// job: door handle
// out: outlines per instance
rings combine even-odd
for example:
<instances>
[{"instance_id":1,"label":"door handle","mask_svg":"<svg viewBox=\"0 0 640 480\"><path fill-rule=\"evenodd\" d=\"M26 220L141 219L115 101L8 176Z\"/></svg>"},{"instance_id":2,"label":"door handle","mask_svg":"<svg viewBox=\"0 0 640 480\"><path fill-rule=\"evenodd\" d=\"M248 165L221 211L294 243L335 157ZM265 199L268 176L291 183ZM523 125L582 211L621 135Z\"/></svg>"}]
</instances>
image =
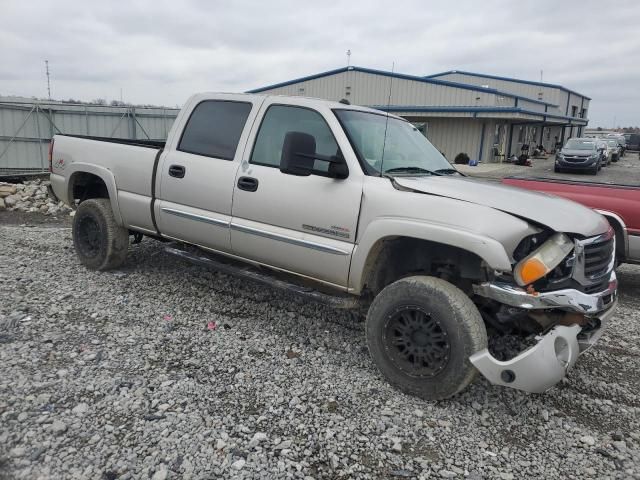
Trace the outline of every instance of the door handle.
<instances>
[{"instance_id":1,"label":"door handle","mask_svg":"<svg viewBox=\"0 0 640 480\"><path fill-rule=\"evenodd\" d=\"M238 179L237 185L239 189L251 192L255 192L258 188L259 183L257 179L250 177L243 176Z\"/></svg>"},{"instance_id":2,"label":"door handle","mask_svg":"<svg viewBox=\"0 0 640 480\"><path fill-rule=\"evenodd\" d=\"M169 175L176 178L182 178L185 176L186 170L184 166L178 165L171 165L169 168Z\"/></svg>"}]
</instances>

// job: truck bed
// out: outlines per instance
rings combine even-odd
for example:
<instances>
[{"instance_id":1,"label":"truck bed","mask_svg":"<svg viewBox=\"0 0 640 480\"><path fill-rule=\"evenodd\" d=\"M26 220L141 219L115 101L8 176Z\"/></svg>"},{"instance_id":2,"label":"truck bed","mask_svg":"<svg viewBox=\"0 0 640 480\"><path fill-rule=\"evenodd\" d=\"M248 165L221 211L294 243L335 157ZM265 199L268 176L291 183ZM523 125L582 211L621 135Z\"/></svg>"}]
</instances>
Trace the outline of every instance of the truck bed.
<instances>
[{"instance_id":1,"label":"truck bed","mask_svg":"<svg viewBox=\"0 0 640 480\"><path fill-rule=\"evenodd\" d=\"M56 135L51 180L53 188L59 198L69 204L68 191L65 185L65 177L73 181L75 171L92 173L110 180L105 183L113 189L109 193L111 198L115 200L114 204L118 206L115 210L116 217L121 215L122 223L127 226L149 231L155 230L151 213L153 173L159 154L165 145L165 141L93 137L74 135Z\"/></svg>"},{"instance_id":2,"label":"truck bed","mask_svg":"<svg viewBox=\"0 0 640 480\"><path fill-rule=\"evenodd\" d=\"M532 177L506 177L502 180L502 184L548 193L569 199L594 209L604 214L610 222L615 221L627 232L626 253L627 261L640 262L640 186L623 185L585 181L566 180Z\"/></svg>"},{"instance_id":3,"label":"truck bed","mask_svg":"<svg viewBox=\"0 0 640 480\"><path fill-rule=\"evenodd\" d=\"M57 134L58 137L62 136L69 137L98 141L130 145L138 146L148 148L160 149L165 147L166 142L163 140L153 140L116 138L108 137L91 136L79 135L61 134Z\"/></svg>"},{"instance_id":4,"label":"truck bed","mask_svg":"<svg viewBox=\"0 0 640 480\"><path fill-rule=\"evenodd\" d=\"M549 193L572 200L594 209L614 213L622 219L630 232L640 234L640 186L623 185L585 181L565 180L534 177L505 177L501 183L526 189Z\"/></svg>"}]
</instances>

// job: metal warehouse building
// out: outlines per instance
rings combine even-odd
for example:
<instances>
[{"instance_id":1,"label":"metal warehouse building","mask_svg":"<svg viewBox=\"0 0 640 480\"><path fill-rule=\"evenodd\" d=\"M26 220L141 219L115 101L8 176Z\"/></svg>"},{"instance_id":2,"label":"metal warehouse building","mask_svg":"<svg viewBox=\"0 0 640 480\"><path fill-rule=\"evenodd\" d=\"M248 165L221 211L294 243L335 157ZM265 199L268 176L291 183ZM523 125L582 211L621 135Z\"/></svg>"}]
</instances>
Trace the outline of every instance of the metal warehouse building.
<instances>
[{"instance_id":1,"label":"metal warehouse building","mask_svg":"<svg viewBox=\"0 0 640 480\"><path fill-rule=\"evenodd\" d=\"M535 145L542 144L548 150L552 149L556 140L561 141L581 134L588 121L587 116L590 98L559 85L460 71L451 71L423 77L350 66L252 90L248 93L261 93L304 96L336 100L347 99L350 103L378 108L403 117L415 124L451 162L458 153L465 152L470 158L486 162L499 162L512 155L519 155L523 144Z\"/></svg>"}]
</instances>

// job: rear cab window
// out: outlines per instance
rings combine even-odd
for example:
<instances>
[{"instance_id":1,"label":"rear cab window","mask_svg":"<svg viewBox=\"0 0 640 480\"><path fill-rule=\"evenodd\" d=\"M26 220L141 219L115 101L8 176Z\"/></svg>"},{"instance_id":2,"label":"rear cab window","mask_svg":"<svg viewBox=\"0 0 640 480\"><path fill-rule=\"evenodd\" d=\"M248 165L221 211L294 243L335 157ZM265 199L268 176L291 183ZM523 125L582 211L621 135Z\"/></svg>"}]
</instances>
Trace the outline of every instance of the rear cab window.
<instances>
[{"instance_id":1,"label":"rear cab window","mask_svg":"<svg viewBox=\"0 0 640 480\"><path fill-rule=\"evenodd\" d=\"M199 103L193 110L187 122L181 137L177 150L184 152L225 160L234 160L239 141L252 107L252 103L223 100L206 100Z\"/></svg>"}]
</instances>

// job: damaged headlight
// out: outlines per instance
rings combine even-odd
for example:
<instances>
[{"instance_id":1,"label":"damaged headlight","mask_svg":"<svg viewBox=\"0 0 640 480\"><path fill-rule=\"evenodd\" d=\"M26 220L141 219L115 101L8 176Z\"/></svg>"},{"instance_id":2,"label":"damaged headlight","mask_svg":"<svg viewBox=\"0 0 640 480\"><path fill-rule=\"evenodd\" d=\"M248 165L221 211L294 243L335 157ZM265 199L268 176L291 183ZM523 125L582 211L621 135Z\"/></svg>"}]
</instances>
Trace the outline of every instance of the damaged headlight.
<instances>
[{"instance_id":1,"label":"damaged headlight","mask_svg":"<svg viewBox=\"0 0 640 480\"><path fill-rule=\"evenodd\" d=\"M540 247L516 264L514 271L514 276L517 283L521 286L526 286L544 277L561 263L566 256L574 249L574 243L567 235L560 233L555 233L544 243Z\"/></svg>"}]
</instances>

